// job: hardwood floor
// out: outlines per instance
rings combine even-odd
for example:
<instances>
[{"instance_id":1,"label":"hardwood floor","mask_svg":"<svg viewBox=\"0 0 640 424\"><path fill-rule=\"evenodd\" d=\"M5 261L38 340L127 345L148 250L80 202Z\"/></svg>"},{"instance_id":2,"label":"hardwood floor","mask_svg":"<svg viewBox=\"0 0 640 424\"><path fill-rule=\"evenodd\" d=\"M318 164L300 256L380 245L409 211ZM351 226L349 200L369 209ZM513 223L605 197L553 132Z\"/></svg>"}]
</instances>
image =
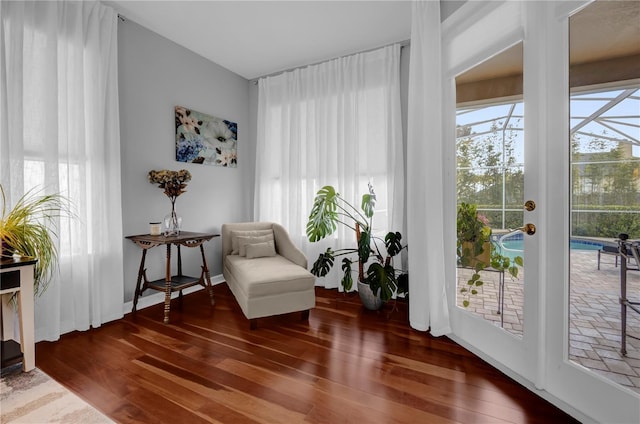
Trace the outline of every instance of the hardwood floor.
<instances>
[{"instance_id":1,"label":"hardwood floor","mask_svg":"<svg viewBox=\"0 0 640 424\"><path fill-rule=\"evenodd\" d=\"M407 322L406 304L399 302L395 311L389 304L380 312L365 311L357 297L317 288L317 304L306 323L296 314L258 320L258 328L252 331L225 283L214 287L216 306L211 308L204 290L185 296L182 309L176 299L171 306L171 323L164 326L162 305L157 305L90 331L69 333L56 342L39 342L36 347L36 363L39 368L117 422L126 423L353 423L570 423L576 421L544 400L538 397L445 337L437 338L411 329Z\"/></svg>"}]
</instances>

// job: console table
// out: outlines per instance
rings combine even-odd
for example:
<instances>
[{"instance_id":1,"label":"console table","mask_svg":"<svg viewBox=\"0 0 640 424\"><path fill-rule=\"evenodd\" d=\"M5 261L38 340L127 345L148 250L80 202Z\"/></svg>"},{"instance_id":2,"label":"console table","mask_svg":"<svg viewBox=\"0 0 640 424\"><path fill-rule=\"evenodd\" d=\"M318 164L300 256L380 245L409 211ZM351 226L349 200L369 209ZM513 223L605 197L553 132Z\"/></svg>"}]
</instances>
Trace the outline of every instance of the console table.
<instances>
[{"instance_id":1,"label":"console table","mask_svg":"<svg viewBox=\"0 0 640 424\"><path fill-rule=\"evenodd\" d=\"M17 258L3 258L0 262L0 294L2 298L2 328L3 332L2 351L2 367L22 358L22 371L29 371L35 368L35 350L34 345L35 341L34 328L34 267L37 261L36 259ZM11 298L15 294L17 298L17 304L19 317L20 337L19 345L14 339L14 306Z\"/></svg>"},{"instance_id":2,"label":"console table","mask_svg":"<svg viewBox=\"0 0 640 424\"><path fill-rule=\"evenodd\" d=\"M182 303L182 290L195 285L201 285L206 289L213 305L215 304L213 294L209 270L207 266L204 250L203 243L220 235L216 234L181 231L179 235L166 236L162 235L152 235L148 234L128 236L126 237L143 250L137 280L132 312L135 313L139 296L147 289L159 290L165 293L164 310L164 323L169 324L171 292L179 291L180 300ZM162 245L166 245L166 257L165 278L152 281L147 280L145 265L146 254L149 249ZM202 269L199 277L184 276L182 271L181 246L192 248L200 247L202 262ZM177 274L172 275L171 268L171 245L177 246Z\"/></svg>"}]
</instances>

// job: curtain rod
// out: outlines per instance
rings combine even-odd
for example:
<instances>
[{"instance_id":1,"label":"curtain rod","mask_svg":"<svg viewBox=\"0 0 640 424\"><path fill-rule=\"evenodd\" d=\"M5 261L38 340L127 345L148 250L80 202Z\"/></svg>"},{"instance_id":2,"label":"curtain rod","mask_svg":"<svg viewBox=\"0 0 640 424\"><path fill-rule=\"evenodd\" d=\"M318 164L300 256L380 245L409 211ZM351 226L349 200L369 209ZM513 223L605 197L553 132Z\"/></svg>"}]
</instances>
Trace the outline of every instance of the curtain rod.
<instances>
[{"instance_id":1,"label":"curtain rod","mask_svg":"<svg viewBox=\"0 0 640 424\"><path fill-rule=\"evenodd\" d=\"M257 84L259 79L276 76L284 73L292 71L297 69L301 69L327 62L334 60L339 59L357 54L371 52L379 49L397 44L399 44L401 48L410 45L410 40L409 39L397 42L373 48L349 54L342 55L334 58L316 62L309 64L298 66L264 75L250 80L249 81L255 85Z\"/></svg>"}]
</instances>

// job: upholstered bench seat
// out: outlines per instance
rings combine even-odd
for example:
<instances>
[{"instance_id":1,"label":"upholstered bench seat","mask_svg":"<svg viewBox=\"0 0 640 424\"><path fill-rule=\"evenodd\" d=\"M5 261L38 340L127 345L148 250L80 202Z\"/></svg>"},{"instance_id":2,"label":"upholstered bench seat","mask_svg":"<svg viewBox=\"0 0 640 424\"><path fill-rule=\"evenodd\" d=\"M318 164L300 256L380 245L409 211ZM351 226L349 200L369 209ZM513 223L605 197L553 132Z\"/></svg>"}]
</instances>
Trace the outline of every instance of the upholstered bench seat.
<instances>
[{"instance_id":1,"label":"upholstered bench seat","mask_svg":"<svg viewBox=\"0 0 640 424\"><path fill-rule=\"evenodd\" d=\"M250 321L251 329L256 327L258 318L301 311L303 319L308 319L310 309L315 306L315 277L307 269L307 260L304 254L295 246L284 227L278 224L266 222L225 224L222 227L222 238L223 274L228 285L244 314Z\"/></svg>"},{"instance_id":2,"label":"upholstered bench seat","mask_svg":"<svg viewBox=\"0 0 640 424\"><path fill-rule=\"evenodd\" d=\"M227 260L228 269L238 283L238 288L248 297L255 297L275 295L287 292L307 291L314 288L314 279L309 277L309 272L305 269L281 256L268 257L249 259L236 255L228 255Z\"/></svg>"}]
</instances>

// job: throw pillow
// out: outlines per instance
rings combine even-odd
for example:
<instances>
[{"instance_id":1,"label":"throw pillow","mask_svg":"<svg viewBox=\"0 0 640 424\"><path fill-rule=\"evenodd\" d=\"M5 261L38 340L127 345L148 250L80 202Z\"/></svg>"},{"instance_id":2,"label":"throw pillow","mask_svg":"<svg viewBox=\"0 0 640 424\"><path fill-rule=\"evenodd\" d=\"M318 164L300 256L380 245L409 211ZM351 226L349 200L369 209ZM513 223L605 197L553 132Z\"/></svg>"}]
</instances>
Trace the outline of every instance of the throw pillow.
<instances>
[{"instance_id":1,"label":"throw pillow","mask_svg":"<svg viewBox=\"0 0 640 424\"><path fill-rule=\"evenodd\" d=\"M246 256L246 245L252 244L271 241L275 243L272 233L268 235L260 236L237 237L238 249L238 254L243 257Z\"/></svg>"},{"instance_id":2,"label":"throw pillow","mask_svg":"<svg viewBox=\"0 0 640 424\"><path fill-rule=\"evenodd\" d=\"M264 242L246 245L246 257L249 259L265 257L272 257L276 255L275 246L272 240L267 242Z\"/></svg>"},{"instance_id":3,"label":"throw pillow","mask_svg":"<svg viewBox=\"0 0 640 424\"><path fill-rule=\"evenodd\" d=\"M239 248L237 238L240 237L249 237L260 236L271 235L271 240L273 240L273 229L266 229L264 230L232 230L230 233L232 245L232 250L231 254L235 255L239 254Z\"/></svg>"}]
</instances>

